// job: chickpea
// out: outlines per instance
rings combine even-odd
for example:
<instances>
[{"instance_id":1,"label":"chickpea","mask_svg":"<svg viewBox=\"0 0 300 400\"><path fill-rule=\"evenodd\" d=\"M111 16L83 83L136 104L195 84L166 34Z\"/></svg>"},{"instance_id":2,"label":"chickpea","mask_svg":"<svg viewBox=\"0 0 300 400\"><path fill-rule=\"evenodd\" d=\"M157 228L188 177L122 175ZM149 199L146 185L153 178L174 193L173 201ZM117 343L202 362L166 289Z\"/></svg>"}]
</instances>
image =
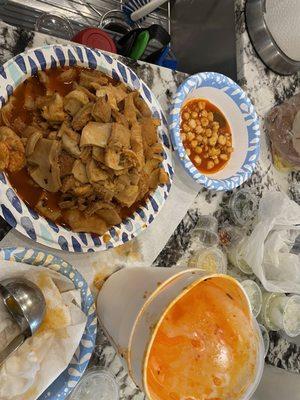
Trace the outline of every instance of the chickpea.
<instances>
[{"instance_id":1,"label":"chickpea","mask_svg":"<svg viewBox=\"0 0 300 400\"><path fill-rule=\"evenodd\" d=\"M183 131L186 133L190 131L191 130L189 126L187 124L183 124Z\"/></svg>"},{"instance_id":2,"label":"chickpea","mask_svg":"<svg viewBox=\"0 0 300 400\"><path fill-rule=\"evenodd\" d=\"M212 126L219 129L220 125L219 127L219 122L215 121L213 123L212 121Z\"/></svg>"},{"instance_id":3,"label":"chickpea","mask_svg":"<svg viewBox=\"0 0 300 400\"><path fill-rule=\"evenodd\" d=\"M188 112L184 112L183 115L183 119L188 120L190 119L190 114Z\"/></svg>"},{"instance_id":4,"label":"chickpea","mask_svg":"<svg viewBox=\"0 0 300 400\"><path fill-rule=\"evenodd\" d=\"M206 117L202 117L201 120L202 127L207 127L209 125L209 121Z\"/></svg>"},{"instance_id":5,"label":"chickpea","mask_svg":"<svg viewBox=\"0 0 300 400\"><path fill-rule=\"evenodd\" d=\"M186 141L187 137L186 139L186 134L185 133L181 133L181 137L182 141Z\"/></svg>"},{"instance_id":6,"label":"chickpea","mask_svg":"<svg viewBox=\"0 0 300 400\"><path fill-rule=\"evenodd\" d=\"M191 113L192 118L196 119L198 117L198 113L194 111Z\"/></svg>"},{"instance_id":7,"label":"chickpea","mask_svg":"<svg viewBox=\"0 0 300 400\"><path fill-rule=\"evenodd\" d=\"M205 130L206 135L207 137L211 137L212 135L212 130L208 128L208 129Z\"/></svg>"},{"instance_id":8,"label":"chickpea","mask_svg":"<svg viewBox=\"0 0 300 400\"><path fill-rule=\"evenodd\" d=\"M194 159L196 164L201 164L202 160L201 159L197 154Z\"/></svg>"},{"instance_id":9,"label":"chickpea","mask_svg":"<svg viewBox=\"0 0 300 400\"><path fill-rule=\"evenodd\" d=\"M187 140L191 142L191 141L195 139L195 134L192 132L188 132L187 135Z\"/></svg>"},{"instance_id":10,"label":"chickpea","mask_svg":"<svg viewBox=\"0 0 300 400\"><path fill-rule=\"evenodd\" d=\"M187 148L186 151L187 156L190 156L191 154L191 150Z\"/></svg>"},{"instance_id":11,"label":"chickpea","mask_svg":"<svg viewBox=\"0 0 300 400\"><path fill-rule=\"evenodd\" d=\"M212 161L208 161L207 164L207 169L209 170L213 168L214 166L214 162Z\"/></svg>"},{"instance_id":12,"label":"chickpea","mask_svg":"<svg viewBox=\"0 0 300 400\"><path fill-rule=\"evenodd\" d=\"M196 148L198 144L197 140L192 140L191 142L191 146L192 148Z\"/></svg>"},{"instance_id":13,"label":"chickpea","mask_svg":"<svg viewBox=\"0 0 300 400\"><path fill-rule=\"evenodd\" d=\"M225 136L221 134L218 138L218 143L223 146L226 144L227 144L226 139L226 137Z\"/></svg>"},{"instance_id":14,"label":"chickpea","mask_svg":"<svg viewBox=\"0 0 300 400\"><path fill-rule=\"evenodd\" d=\"M218 163L220 162L218 158L215 158L214 160L214 164L216 165L220 164Z\"/></svg>"},{"instance_id":15,"label":"chickpea","mask_svg":"<svg viewBox=\"0 0 300 400\"><path fill-rule=\"evenodd\" d=\"M225 161L229 160L228 159L228 155L223 153L221 155L220 153L220 158Z\"/></svg>"},{"instance_id":16,"label":"chickpea","mask_svg":"<svg viewBox=\"0 0 300 400\"><path fill-rule=\"evenodd\" d=\"M198 146L195 148L195 152L198 154L201 154L203 150L202 147Z\"/></svg>"},{"instance_id":17,"label":"chickpea","mask_svg":"<svg viewBox=\"0 0 300 400\"><path fill-rule=\"evenodd\" d=\"M203 143L206 145L208 142L208 138L207 137L203 137Z\"/></svg>"},{"instance_id":18,"label":"chickpea","mask_svg":"<svg viewBox=\"0 0 300 400\"><path fill-rule=\"evenodd\" d=\"M215 146L217 142L217 138L215 136L211 136L213 137L209 138L209 142L208 140L210 146Z\"/></svg>"},{"instance_id":19,"label":"chickpea","mask_svg":"<svg viewBox=\"0 0 300 400\"><path fill-rule=\"evenodd\" d=\"M190 119L188 123L189 127L193 129L197 128L196 127L196 121L194 119Z\"/></svg>"},{"instance_id":20,"label":"chickpea","mask_svg":"<svg viewBox=\"0 0 300 400\"><path fill-rule=\"evenodd\" d=\"M207 117L208 116L208 112L205 110L204 109L201 113L202 117Z\"/></svg>"},{"instance_id":21,"label":"chickpea","mask_svg":"<svg viewBox=\"0 0 300 400\"><path fill-rule=\"evenodd\" d=\"M206 106L206 103L203 101L199 101L198 104L198 106L200 110L204 110Z\"/></svg>"},{"instance_id":22,"label":"chickpea","mask_svg":"<svg viewBox=\"0 0 300 400\"><path fill-rule=\"evenodd\" d=\"M210 111L210 113L209 111L207 116L210 122L212 122L214 119L213 112Z\"/></svg>"}]
</instances>

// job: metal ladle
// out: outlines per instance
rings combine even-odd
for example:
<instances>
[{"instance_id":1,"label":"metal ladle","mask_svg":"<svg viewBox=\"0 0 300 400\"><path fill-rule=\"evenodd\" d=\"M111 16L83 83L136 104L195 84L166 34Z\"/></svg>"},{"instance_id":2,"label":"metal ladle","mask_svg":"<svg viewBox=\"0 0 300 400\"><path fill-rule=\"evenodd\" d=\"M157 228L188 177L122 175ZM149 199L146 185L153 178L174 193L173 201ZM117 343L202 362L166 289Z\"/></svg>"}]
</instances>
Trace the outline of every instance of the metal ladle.
<instances>
[{"instance_id":1,"label":"metal ladle","mask_svg":"<svg viewBox=\"0 0 300 400\"><path fill-rule=\"evenodd\" d=\"M46 305L45 299L42 292L34 283L22 278L13 278L0 281L0 296L2 296L5 306L13 318L17 322L22 332L12 340L8 345L0 354L0 368L5 360L23 344L26 339L34 334L40 326L44 318Z\"/></svg>"}]
</instances>

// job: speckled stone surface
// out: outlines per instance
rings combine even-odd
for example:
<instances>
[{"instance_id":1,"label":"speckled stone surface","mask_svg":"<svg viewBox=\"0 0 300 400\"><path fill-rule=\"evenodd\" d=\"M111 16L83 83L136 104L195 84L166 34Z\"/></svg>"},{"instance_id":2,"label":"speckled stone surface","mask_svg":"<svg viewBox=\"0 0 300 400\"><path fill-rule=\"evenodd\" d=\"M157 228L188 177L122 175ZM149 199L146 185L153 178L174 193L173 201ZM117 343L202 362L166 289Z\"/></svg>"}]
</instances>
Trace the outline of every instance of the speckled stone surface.
<instances>
[{"instance_id":1,"label":"speckled stone surface","mask_svg":"<svg viewBox=\"0 0 300 400\"><path fill-rule=\"evenodd\" d=\"M299 75L284 77L275 74L264 66L257 56L251 44L245 27L244 0L236 0L236 7L237 58L239 83L246 91L254 104L261 119L262 135L262 141L260 162L250 180L243 185L249 187L260 198L265 190L281 190L289 193L290 184L300 178L298 173L284 174L274 169L265 133L263 129L263 120L266 113L271 107L283 101L299 91L300 84ZM188 257L193 246L191 233L200 214L213 214L217 217L220 225L230 221L226 205L229 197L232 193L216 193L201 189L193 204L160 254L155 261L154 266L165 266L182 265ZM146 398L135 386L129 377L121 361L105 336L99 331L95 351L90 364L108 368L116 378L120 388L120 399L125 400L138 400ZM131 67L149 86L157 97L166 112L168 105L168 101L178 86L185 78L184 74L175 72L147 64L133 62L124 58L123 62ZM0 63L4 62L13 56L29 47L33 47L58 42L62 44L61 40L11 27L0 22ZM300 373L300 347L275 332L270 333L271 344L267 359L268 363L290 371ZM0 239L8 232L9 228L3 219L0 223Z\"/></svg>"}]
</instances>

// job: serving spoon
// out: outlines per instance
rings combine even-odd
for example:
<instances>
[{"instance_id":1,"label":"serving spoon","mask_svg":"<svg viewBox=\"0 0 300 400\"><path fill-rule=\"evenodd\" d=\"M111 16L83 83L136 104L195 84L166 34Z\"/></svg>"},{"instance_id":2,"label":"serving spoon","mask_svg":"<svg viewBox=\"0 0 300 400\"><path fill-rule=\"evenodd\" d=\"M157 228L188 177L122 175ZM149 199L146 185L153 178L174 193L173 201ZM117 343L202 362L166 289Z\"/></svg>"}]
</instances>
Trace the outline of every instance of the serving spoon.
<instances>
[{"instance_id":1,"label":"serving spoon","mask_svg":"<svg viewBox=\"0 0 300 400\"><path fill-rule=\"evenodd\" d=\"M11 315L21 329L21 333L14 338L0 354L0 368L8 357L20 347L28 337L32 336L39 328L44 318L46 305L45 299L40 289L33 283L23 278L11 278L0 281L0 297L2 297L4 304Z\"/></svg>"}]
</instances>

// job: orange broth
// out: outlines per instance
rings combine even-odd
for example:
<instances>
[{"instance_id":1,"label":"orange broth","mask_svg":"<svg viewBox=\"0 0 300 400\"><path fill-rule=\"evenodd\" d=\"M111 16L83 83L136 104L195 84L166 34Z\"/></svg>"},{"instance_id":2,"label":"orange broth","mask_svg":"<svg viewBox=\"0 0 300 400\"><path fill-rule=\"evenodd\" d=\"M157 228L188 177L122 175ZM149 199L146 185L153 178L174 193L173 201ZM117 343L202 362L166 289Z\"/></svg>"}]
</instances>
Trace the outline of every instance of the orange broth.
<instances>
[{"instance_id":1,"label":"orange broth","mask_svg":"<svg viewBox=\"0 0 300 400\"><path fill-rule=\"evenodd\" d=\"M204 280L197 284L179 299L167 312L157 330L150 351L146 371L146 385L151 400L237 400L245 392L254 379L258 352L257 335L254 329L247 302L241 291L233 281L219 277L215 277Z\"/></svg>"}]
</instances>

